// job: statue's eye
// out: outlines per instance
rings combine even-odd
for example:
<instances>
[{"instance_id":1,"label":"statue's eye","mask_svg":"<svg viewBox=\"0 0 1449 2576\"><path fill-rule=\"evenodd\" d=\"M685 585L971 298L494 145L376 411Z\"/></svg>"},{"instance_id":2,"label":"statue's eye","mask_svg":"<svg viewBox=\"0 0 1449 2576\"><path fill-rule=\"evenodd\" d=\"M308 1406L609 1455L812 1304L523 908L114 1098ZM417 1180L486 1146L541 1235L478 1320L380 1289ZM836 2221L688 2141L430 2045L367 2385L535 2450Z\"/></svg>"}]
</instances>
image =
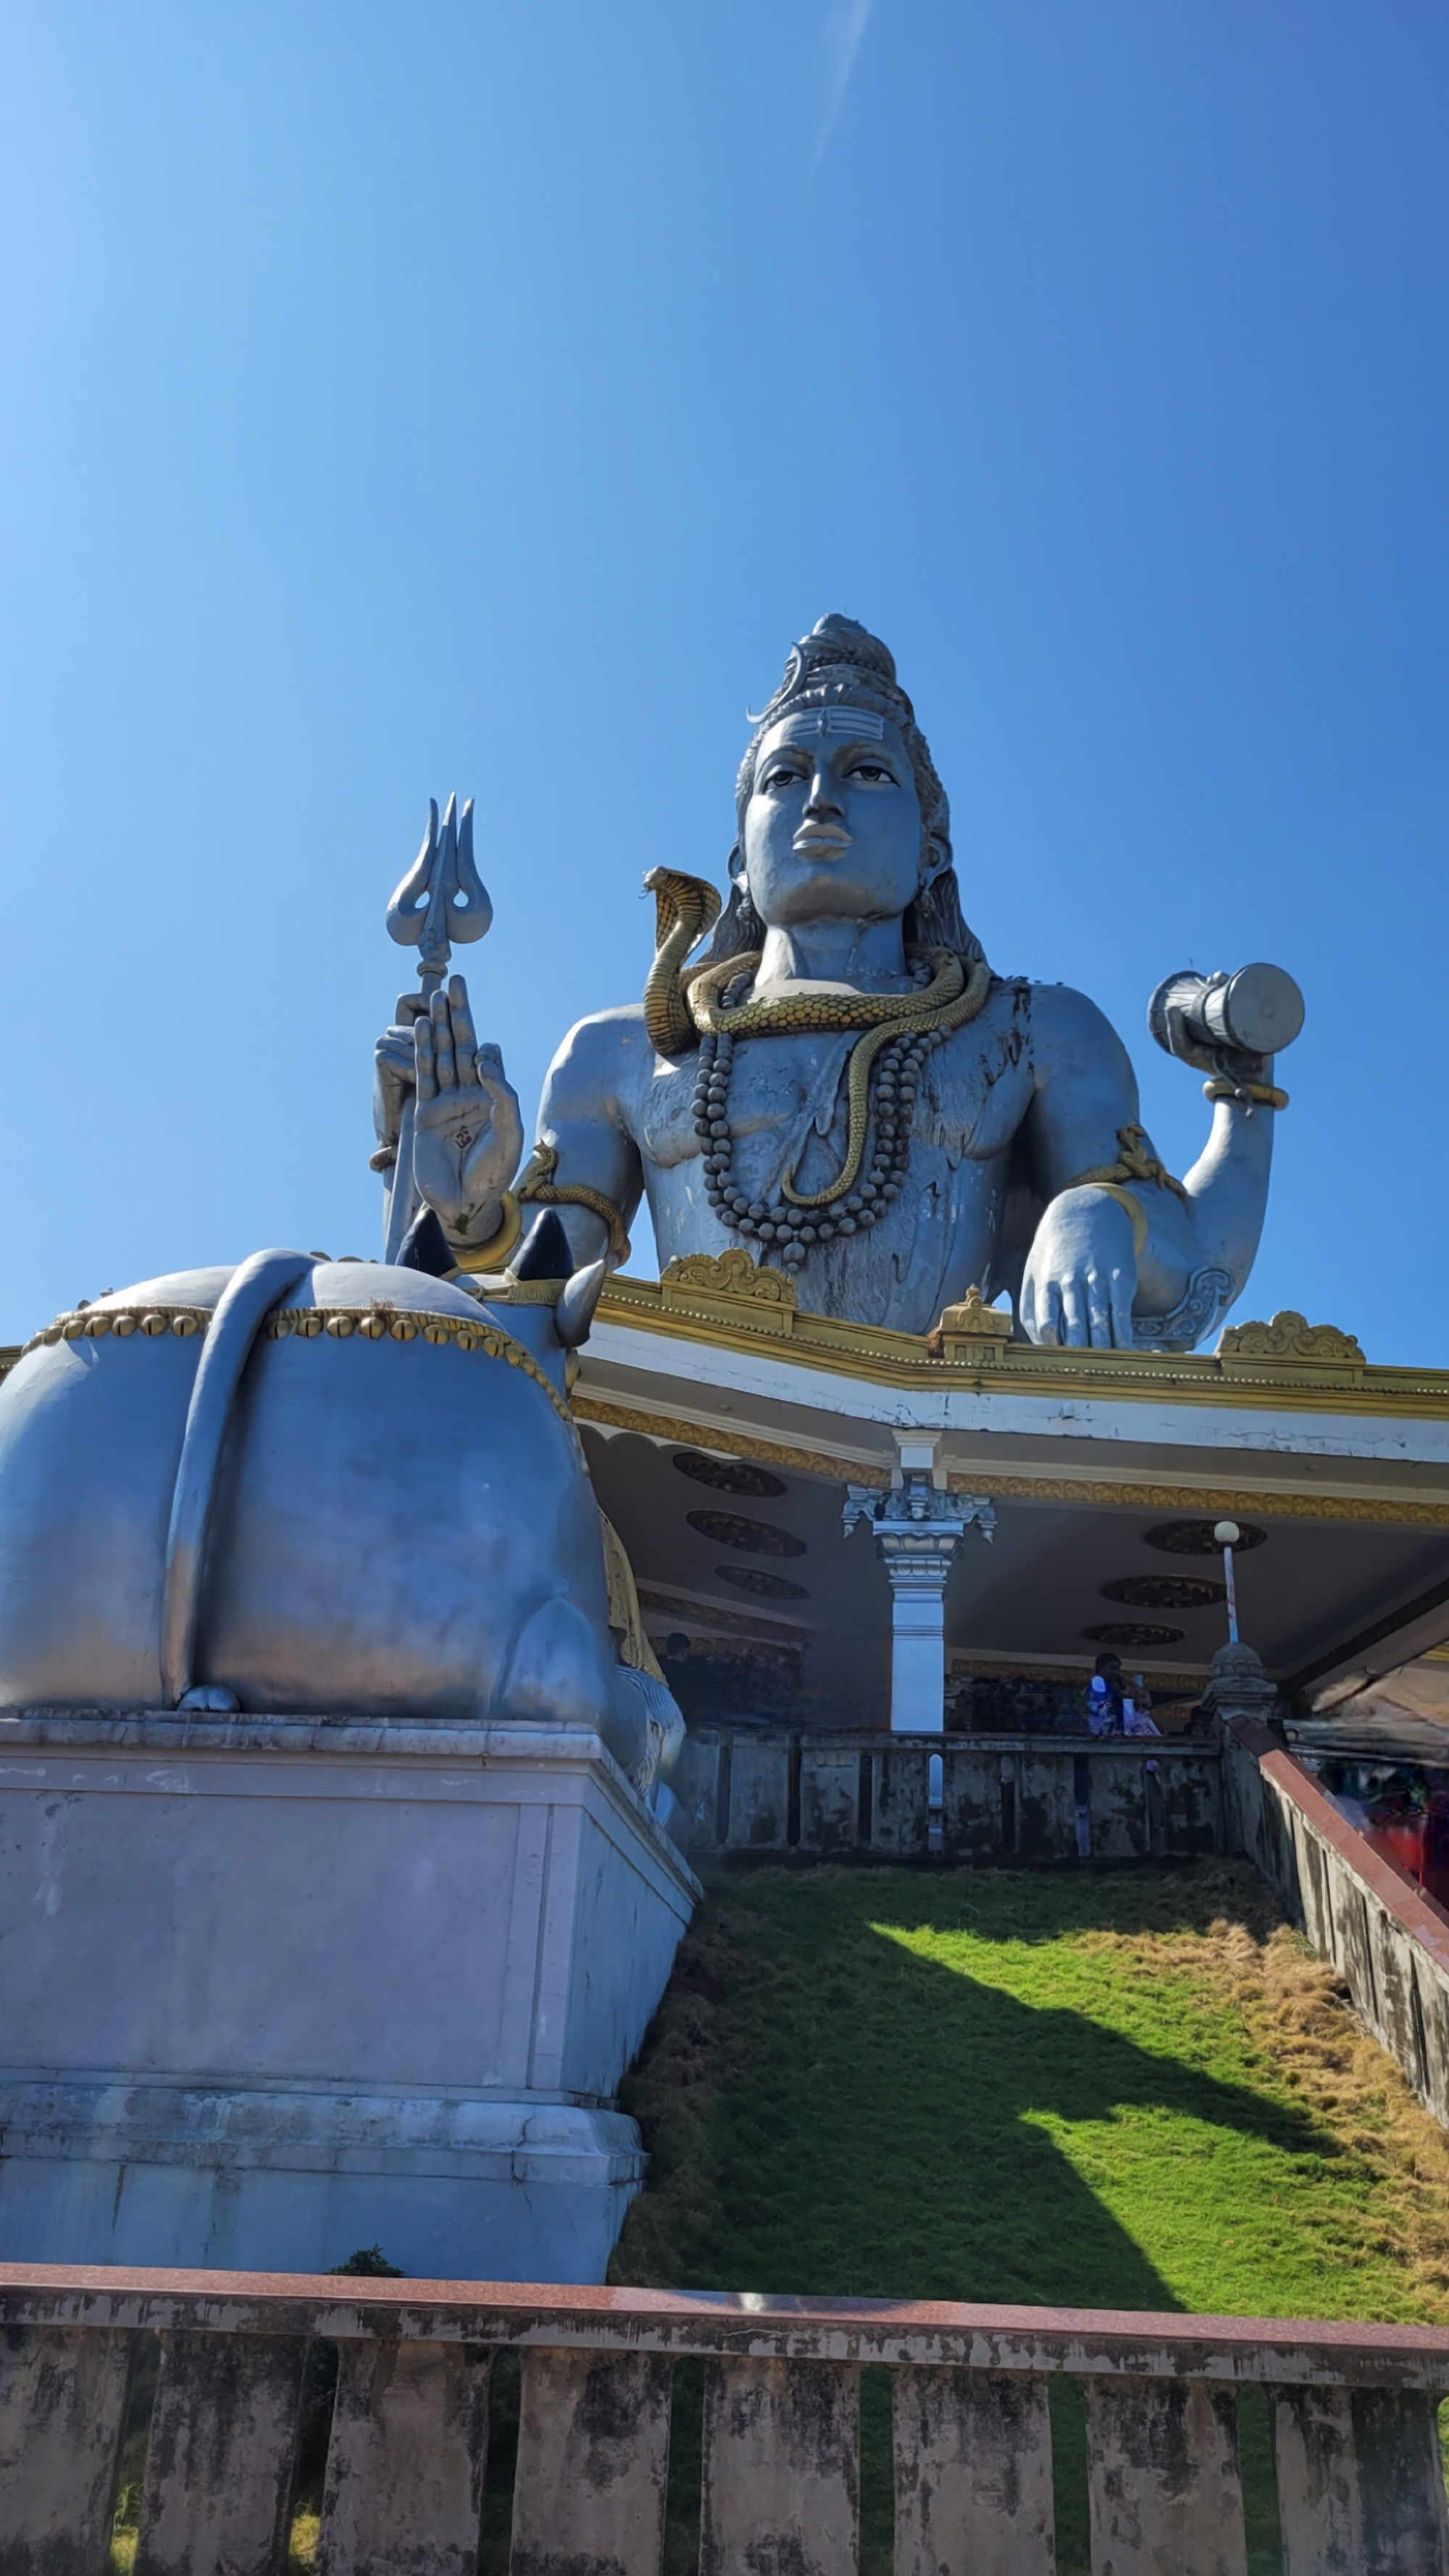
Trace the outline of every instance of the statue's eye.
<instances>
[{"instance_id":1,"label":"statue's eye","mask_svg":"<svg viewBox=\"0 0 1449 2576\"><path fill-rule=\"evenodd\" d=\"M853 777L861 777L872 783L881 782L895 784L892 773L882 764L869 762L855 762L852 766L849 774Z\"/></svg>"},{"instance_id":2,"label":"statue's eye","mask_svg":"<svg viewBox=\"0 0 1449 2576\"><path fill-rule=\"evenodd\" d=\"M763 784L768 790L799 782L803 772L784 766L772 768L766 775Z\"/></svg>"}]
</instances>

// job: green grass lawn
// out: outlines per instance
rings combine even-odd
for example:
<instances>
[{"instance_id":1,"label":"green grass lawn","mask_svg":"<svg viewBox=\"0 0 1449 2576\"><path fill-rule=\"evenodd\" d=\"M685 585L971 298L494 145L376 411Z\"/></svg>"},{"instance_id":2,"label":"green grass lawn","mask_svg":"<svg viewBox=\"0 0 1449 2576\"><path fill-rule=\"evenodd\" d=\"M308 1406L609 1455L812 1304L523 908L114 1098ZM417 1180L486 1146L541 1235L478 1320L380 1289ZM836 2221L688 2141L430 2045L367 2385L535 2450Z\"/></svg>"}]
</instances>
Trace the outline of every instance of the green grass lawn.
<instances>
[{"instance_id":1,"label":"green grass lawn","mask_svg":"<svg viewBox=\"0 0 1449 2576\"><path fill-rule=\"evenodd\" d=\"M1435 2322L1449 2321L1449 2146L1245 1865L1212 1862L1174 1869L1059 1873L752 1868L713 1879L623 2102L640 2120L654 2161L610 2268L616 2282L734 2289ZM1250 2409L1243 2428L1257 2565L1274 2565L1262 2422ZM1063 2565L1080 2563L1080 2498L1066 2497ZM1063 2458L1071 2450L1070 2391L1062 2394Z\"/></svg>"},{"instance_id":2,"label":"green grass lawn","mask_svg":"<svg viewBox=\"0 0 1449 2576\"><path fill-rule=\"evenodd\" d=\"M610 2268L621 2284L1449 2323L1449 2145L1244 1864L1207 1862L1167 1869L1003 1873L755 1866L712 1880L622 2103L640 2120L653 2161ZM868 2369L862 2387L862 2563L867 2576L890 2569L889 2375ZM699 2368L679 2369L672 2448L668 2576L691 2576L698 2562ZM1053 2385L1060 2576L1087 2568L1085 2459L1078 2392L1062 2380ZM1240 2404L1240 2432L1252 2576L1279 2576L1266 2406L1253 2391ZM482 2573L505 2576L517 2403L517 2359L497 2363ZM294 2523L291 2567L310 2568L317 2544L314 2497ZM124 2513L111 2560L113 2576L125 2576L136 2554L133 2514Z\"/></svg>"}]
</instances>

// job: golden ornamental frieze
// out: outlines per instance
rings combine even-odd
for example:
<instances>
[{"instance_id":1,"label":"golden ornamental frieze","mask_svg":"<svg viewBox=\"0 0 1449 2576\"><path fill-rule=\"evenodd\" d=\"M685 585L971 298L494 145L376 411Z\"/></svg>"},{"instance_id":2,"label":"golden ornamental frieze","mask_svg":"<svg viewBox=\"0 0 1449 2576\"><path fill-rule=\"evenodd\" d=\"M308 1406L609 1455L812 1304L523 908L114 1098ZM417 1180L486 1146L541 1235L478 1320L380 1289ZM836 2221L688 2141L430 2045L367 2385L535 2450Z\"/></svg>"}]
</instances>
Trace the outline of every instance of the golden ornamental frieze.
<instances>
[{"instance_id":1,"label":"golden ornamental frieze","mask_svg":"<svg viewBox=\"0 0 1449 2576\"><path fill-rule=\"evenodd\" d=\"M260 1328L262 1340L312 1339L415 1342L501 1359L537 1383L570 1431L577 1434L572 1412L534 1356L509 1334L482 1316L457 1317L432 1310L403 1310L388 1302L366 1307L300 1307L275 1309ZM30 1338L16 1358L42 1347L84 1340L202 1336L211 1328L212 1310L193 1306L122 1307L83 1308L62 1315Z\"/></svg>"},{"instance_id":2,"label":"golden ornamental frieze","mask_svg":"<svg viewBox=\"0 0 1449 2576\"><path fill-rule=\"evenodd\" d=\"M759 1351L775 1343L779 1359L893 1388L1258 1408L1365 1416L1410 1413L1420 1418L1449 1419L1449 1372L1373 1366L1351 1335L1286 1314L1272 1324L1234 1326L1211 1356L1051 1347L1005 1338L1002 1316L985 1329L992 1310L970 1300L946 1314L930 1337L917 1337L796 1308L748 1284L771 1276L737 1251L721 1256L691 1256L712 1265L709 1287L673 1276L656 1283L614 1274L601 1295L597 1320L722 1349ZM740 1265L722 1285L716 1272L726 1262Z\"/></svg>"},{"instance_id":3,"label":"golden ornamental frieze","mask_svg":"<svg viewBox=\"0 0 1449 2576\"><path fill-rule=\"evenodd\" d=\"M982 1463L947 1473L948 1490L987 1494L994 1500L1019 1500L1220 1516L1268 1517L1317 1522L1449 1531L1449 1503L1317 1491L1300 1493L1271 1488L1142 1482L1004 1472ZM892 1481L890 1469L874 1459L848 1458L778 1442L729 1426L630 1406L578 1389L573 1408L579 1422L687 1446L703 1444L791 1473L887 1489Z\"/></svg>"},{"instance_id":4,"label":"golden ornamental frieze","mask_svg":"<svg viewBox=\"0 0 1449 2576\"><path fill-rule=\"evenodd\" d=\"M821 1477L839 1482L872 1483L886 1490L892 1481L890 1469L876 1463L781 1443L736 1429L617 1403L578 1388L573 1400L574 1417L580 1422L692 1447L703 1446L753 1460L789 1472Z\"/></svg>"},{"instance_id":5,"label":"golden ornamental frieze","mask_svg":"<svg viewBox=\"0 0 1449 2576\"><path fill-rule=\"evenodd\" d=\"M1213 1355L1218 1360L1255 1360L1364 1369L1365 1356L1355 1336L1330 1325L1310 1326L1303 1315L1295 1310L1281 1310L1267 1323L1251 1320L1224 1328Z\"/></svg>"},{"instance_id":6,"label":"golden ornamental frieze","mask_svg":"<svg viewBox=\"0 0 1449 2576\"><path fill-rule=\"evenodd\" d=\"M1449 1530L1449 1504L1379 1496L1298 1492L1245 1487L1193 1486L998 1473L990 1465L947 1473L948 1490L987 1494L994 1500L1015 1499L1225 1516L1251 1515L1325 1523L1350 1523L1384 1527Z\"/></svg>"}]
</instances>

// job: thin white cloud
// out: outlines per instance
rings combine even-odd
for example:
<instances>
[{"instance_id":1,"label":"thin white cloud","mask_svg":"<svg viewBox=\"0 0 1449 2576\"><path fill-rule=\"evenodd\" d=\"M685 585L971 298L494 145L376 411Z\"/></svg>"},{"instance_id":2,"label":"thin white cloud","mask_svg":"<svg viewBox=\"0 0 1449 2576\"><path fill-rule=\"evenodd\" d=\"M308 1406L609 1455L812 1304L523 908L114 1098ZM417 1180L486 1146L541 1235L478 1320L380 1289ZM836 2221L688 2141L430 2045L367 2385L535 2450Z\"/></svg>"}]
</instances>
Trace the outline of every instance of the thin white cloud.
<instances>
[{"instance_id":1,"label":"thin white cloud","mask_svg":"<svg viewBox=\"0 0 1449 2576\"><path fill-rule=\"evenodd\" d=\"M831 0L821 37L821 54L826 76L826 98L811 163L812 172L818 168L840 114L875 0Z\"/></svg>"}]
</instances>

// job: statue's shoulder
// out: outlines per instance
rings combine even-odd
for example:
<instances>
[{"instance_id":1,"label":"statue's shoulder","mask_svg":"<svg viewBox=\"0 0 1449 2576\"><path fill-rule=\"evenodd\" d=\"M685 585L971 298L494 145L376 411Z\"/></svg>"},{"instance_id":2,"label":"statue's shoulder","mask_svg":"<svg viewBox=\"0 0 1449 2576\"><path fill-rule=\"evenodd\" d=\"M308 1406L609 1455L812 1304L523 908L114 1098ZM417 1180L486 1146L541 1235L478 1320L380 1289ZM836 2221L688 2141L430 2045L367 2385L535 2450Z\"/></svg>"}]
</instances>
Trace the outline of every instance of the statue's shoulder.
<instances>
[{"instance_id":1,"label":"statue's shoulder","mask_svg":"<svg viewBox=\"0 0 1449 2576\"><path fill-rule=\"evenodd\" d=\"M545 1079L548 1094L566 1093L572 1100L584 1095L602 1111L631 1095L653 1066L654 1049L645 1027L642 1001L589 1014L574 1024L560 1044Z\"/></svg>"},{"instance_id":2,"label":"statue's shoulder","mask_svg":"<svg viewBox=\"0 0 1449 2576\"><path fill-rule=\"evenodd\" d=\"M1121 1039L1100 1007L1086 993L1065 984L1030 983L1023 986L1037 1065L1046 1070L1068 1061L1099 1060L1107 1056L1115 1060L1124 1054Z\"/></svg>"}]
</instances>

